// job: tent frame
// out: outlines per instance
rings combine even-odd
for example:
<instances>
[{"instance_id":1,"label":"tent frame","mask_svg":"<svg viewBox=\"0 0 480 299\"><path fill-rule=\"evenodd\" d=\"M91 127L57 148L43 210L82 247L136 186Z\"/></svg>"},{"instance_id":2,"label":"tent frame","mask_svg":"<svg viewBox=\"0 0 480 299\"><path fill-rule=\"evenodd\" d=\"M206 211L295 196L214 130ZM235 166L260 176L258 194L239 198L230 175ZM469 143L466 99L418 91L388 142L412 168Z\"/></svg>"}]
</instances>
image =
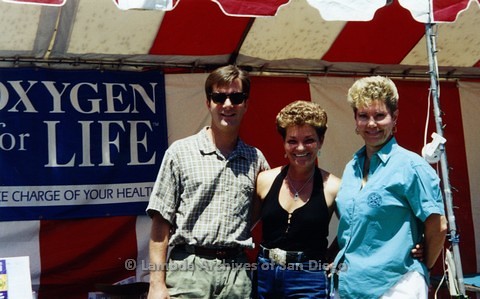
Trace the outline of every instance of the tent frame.
<instances>
[{"instance_id":1,"label":"tent frame","mask_svg":"<svg viewBox=\"0 0 480 299\"><path fill-rule=\"evenodd\" d=\"M460 239L457 230L453 208L453 200L450 182L449 179L449 170L445 146L442 142L439 147L441 153L440 158L441 174L443 182L445 207L446 207L446 215L448 220L449 234L449 241L451 242L453 259L455 268L454 274L456 274L454 278L457 283L461 298L466 298L465 287L459 247ZM435 24L431 23L426 23L426 31L427 49L428 53L431 84L430 87L430 91L433 97L433 107L437 134L443 137L443 127L440 107L438 75L438 68L436 56L436 35L434 31Z\"/></svg>"},{"instance_id":2,"label":"tent frame","mask_svg":"<svg viewBox=\"0 0 480 299\"><path fill-rule=\"evenodd\" d=\"M81 56L57 58L53 57L44 58L16 56L0 56L0 68L23 67L31 67L78 70L86 69L138 71L157 69L161 71L178 73L207 72L231 62L220 63L216 62L208 63L209 60L216 61L214 57L208 57L200 61L191 61L187 57L184 62L170 62L183 57L175 56L162 58L153 56L142 59L137 59L126 56L114 58L86 58ZM429 66L393 65L370 64L364 63L338 63L321 60L316 62L308 61L298 61L299 66L290 68L280 68L267 61L257 65L243 64L238 57L231 63L247 70L253 75L306 76L324 76L328 75L335 76L341 76L360 77L376 75L398 78L427 79L431 78ZM480 68L472 67L437 67L437 78L448 80L471 79L480 81Z\"/></svg>"}]
</instances>

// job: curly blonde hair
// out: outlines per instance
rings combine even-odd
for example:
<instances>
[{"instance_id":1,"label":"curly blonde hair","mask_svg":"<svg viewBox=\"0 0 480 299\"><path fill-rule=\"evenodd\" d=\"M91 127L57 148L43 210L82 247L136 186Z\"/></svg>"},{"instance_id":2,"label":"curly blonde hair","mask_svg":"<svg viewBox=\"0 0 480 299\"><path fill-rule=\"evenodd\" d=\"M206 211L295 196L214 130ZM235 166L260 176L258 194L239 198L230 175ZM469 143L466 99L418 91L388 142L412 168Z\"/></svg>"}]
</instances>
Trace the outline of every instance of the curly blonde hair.
<instances>
[{"instance_id":1,"label":"curly blonde hair","mask_svg":"<svg viewBox=\"0 0 480 299\"><path fill-rule=\"evenodd\" d=\"M383 101L392 114L398 109L398 101L399 97L397 89L393 81L387 77L377 76L372 76L359 79L352 85L348 92L348 101L355 112L361 107L367 107L374 101Z\"/></svg>"},{"instance_id":2,"label":"curly blonde hair","mask_svg":"<svg viewBox=\"0 0 480 299\"><path fill-rule=\"evenodd\" d=\"M324 109L322 109L320 105L316 103L308 101L295 101L286 106L277 114L276 123L277 130L284 140L286 136L286 128L297 125L311 125L315 130L320 140L323 138L327 129L327 115Z\"/></svg>"}]
</instances>

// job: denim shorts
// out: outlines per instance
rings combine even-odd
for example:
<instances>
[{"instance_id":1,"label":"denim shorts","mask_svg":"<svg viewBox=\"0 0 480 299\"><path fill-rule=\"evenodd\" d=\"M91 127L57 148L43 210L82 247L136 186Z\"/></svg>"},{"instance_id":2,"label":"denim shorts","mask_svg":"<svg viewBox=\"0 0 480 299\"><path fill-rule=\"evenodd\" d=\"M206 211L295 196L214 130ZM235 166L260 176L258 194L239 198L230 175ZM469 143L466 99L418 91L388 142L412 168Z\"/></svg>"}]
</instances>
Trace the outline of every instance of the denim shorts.
<instances>
[{"instance_id":1,"label":"denim shorts","mask_svg":"<svg viewBox=\"0 0 480 299\"><path fill-rule=\"evenodd\" d=\"M292 263L285 265L280 265L275 263L271 260L260 255L258 258L257 269L257 295L259 299L278 298L327 298L328 290L328 281L326 273L319 262L315 261L308 261L300 263Z\"/></svg>"}]
</instances>

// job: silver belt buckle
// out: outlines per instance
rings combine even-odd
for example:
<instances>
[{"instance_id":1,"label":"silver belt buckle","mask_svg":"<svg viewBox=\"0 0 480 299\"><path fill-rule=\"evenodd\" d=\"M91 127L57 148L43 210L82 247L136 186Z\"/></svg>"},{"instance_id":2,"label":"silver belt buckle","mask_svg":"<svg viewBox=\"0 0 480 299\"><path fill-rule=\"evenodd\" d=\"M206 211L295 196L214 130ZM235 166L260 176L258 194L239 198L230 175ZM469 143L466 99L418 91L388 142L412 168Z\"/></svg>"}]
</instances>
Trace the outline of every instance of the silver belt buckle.
<instances>
[{"instance_id":1,"label":"silver belt buckle","mask_svg":"<svg viewBox=\"0 0 480 299\"><path fill-rule=\"evenodd\" d=\"M286 258L287 252L283 250L278 248L274 248L269 250L269 258L274 262L282 266L286 266Z\"/></svg>"}]
</instances>

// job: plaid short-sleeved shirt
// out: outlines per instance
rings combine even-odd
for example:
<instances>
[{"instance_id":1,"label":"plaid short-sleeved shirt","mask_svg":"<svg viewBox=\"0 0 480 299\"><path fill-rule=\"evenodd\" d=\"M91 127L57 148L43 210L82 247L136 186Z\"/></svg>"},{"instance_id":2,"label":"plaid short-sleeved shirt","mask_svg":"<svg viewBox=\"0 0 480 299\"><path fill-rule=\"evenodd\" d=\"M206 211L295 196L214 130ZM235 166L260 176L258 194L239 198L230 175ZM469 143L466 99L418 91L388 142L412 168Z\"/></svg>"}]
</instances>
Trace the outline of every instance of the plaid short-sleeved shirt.
<instances>
[{"instance_id":1,"label":"plaid short-sleeved shirt","mask_svg":"<svg viewBox=\"0 0 480 299\"><path fill-rule=\"evenodd\" d=\"M219 152L207 136L205 128L197 134L175 142L166 151L147 209L147 213L157 211L168 221L172 224L172 233L169 245L186 244L209 247L229 247L238 246L251 247L253 243L250 234L250 206L258 173L270 167L261 151L244 143L240 139L236 147L227 159Z\"/></svg>"}]
</instances>

